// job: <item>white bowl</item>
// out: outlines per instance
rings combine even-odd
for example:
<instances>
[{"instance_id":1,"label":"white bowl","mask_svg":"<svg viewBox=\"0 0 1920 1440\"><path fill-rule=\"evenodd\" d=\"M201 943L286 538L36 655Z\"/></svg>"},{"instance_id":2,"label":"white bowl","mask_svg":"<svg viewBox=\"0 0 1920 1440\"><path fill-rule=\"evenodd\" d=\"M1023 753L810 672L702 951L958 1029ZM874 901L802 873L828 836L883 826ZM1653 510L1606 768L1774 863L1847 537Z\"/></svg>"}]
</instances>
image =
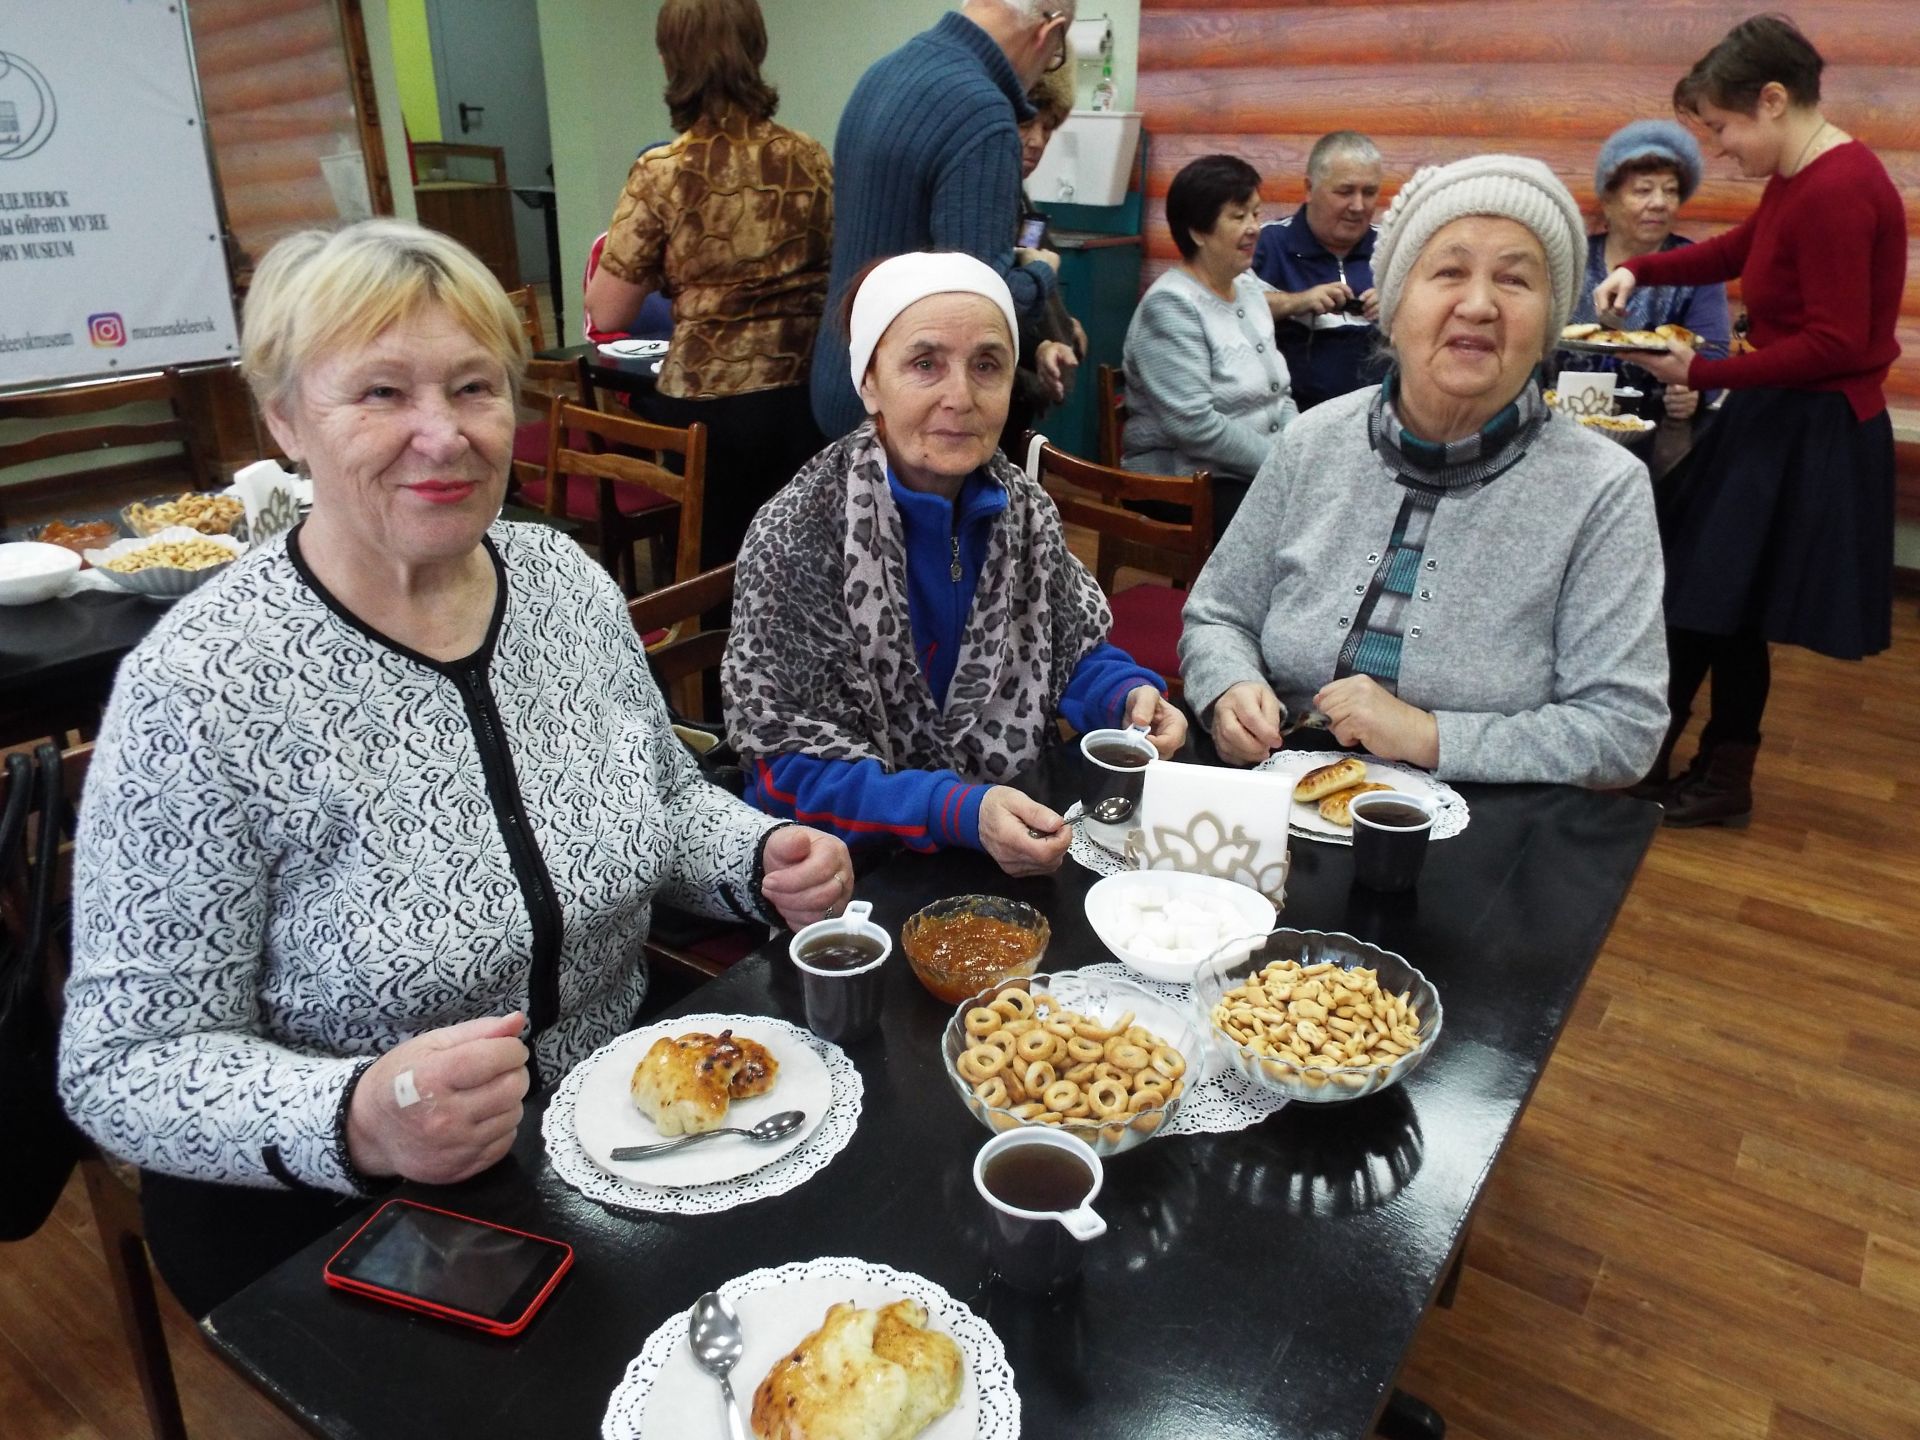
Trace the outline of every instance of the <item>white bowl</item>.
<instances>
[{"instance_id":1,"label":"white bowl","mask_svg":"<svg viewBox=\"0 0 1920 1440\"><path fill-rule=\"evenodd\" d=\"M0 605L24 605L38 603L55 597L81 565L80 555L64 547L33 541L0 543Z\"/></svg>"},{"instance_id":2,"label":"white bowl","mask_svg":"<svg viewBox=\"0 0 1920 1440\"><path fill-rule=\"evenodd\" d=\"M1272 930L1277 918L1276 908L1265 896L1251 887L1209 875L1168 871L1139 871L1119 874L1100 880L1088 891L1084 904L1087 920L1104 945L1131 970L1150 979L1173 983L1191 983L1200 964L1223 953L1223 947L1235 945L1235 935L1246 937L1241 953L1248 953ZM1203 948L1191 963L1166 960L1132 950L1121 917L1127 899L1149 890L1162 891L1169 899L1202 897L1231 905L1240 923L1222 940Z\"/></svg>"},{"instance_id":3,"label":"white bowl","mask_svg":"<svg viewBox=\"0 0 1920 1440\"><path fill-rule=\"evenodd\" d=\"M107 562L136 551L163 544L190 541L205 541L228 551L236 558L245 551L244 543L230 535L205 535L183 526L170 526L152 535L119 540L102 550L87 550L85 558L111 582L127 590L158 600L177 599L198 588L229 567L229 561L194 569L158 566L127 572L107 568Z\"/></svg>"}]
</instances>

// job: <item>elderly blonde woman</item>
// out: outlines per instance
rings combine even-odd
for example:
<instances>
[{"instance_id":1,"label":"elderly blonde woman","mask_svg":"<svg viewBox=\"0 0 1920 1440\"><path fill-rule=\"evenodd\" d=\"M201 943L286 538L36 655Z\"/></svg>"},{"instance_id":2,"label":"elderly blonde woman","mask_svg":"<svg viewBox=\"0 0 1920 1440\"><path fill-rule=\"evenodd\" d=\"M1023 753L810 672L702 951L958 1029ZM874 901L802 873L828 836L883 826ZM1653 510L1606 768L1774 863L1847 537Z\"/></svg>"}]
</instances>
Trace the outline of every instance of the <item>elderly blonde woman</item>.
<instances>
[{"instance_id":1,"label":"elderly blonde woman","mask_svg":"<svg viewBox=\"0 0 1920 1440\"><path fill-rule=\"evenodd\" d=\"M1068 551L1057 512L1043 490L995 449L1011 392L1017 320L1006 282L970 255L913 253L879 263L854 285L848 323L851 375L871 419L820 453L754 520L738 564L733 626L723 672L728 735L750 769L750 799L777 814L796 815L853 839L893 839L920 851L956 845L982 849L1013 875L1057 869L1070 842L1059 815L1010 785L1054 737L1056 716L1080 731L1131 722L1146 727L1163 755L1185 740L1185 719L1165 701L1163 680L1106 642L1111 616L1096 583Z\"/></svg>"},{"instance_id":2,"label":"elderly blonde woman","mask_svg":"<svg viewBox=\"0 0 1920 1440\"><path fill-rule=\"evenodd\" d=\"M1384 385L1327 401L1294 422L1262 467L1239 515L1191 590L1180 649L1187 694L1229 762L1255 764L1280 745L1283 719L1307 705L1325 712L1337 742L1464 780L1622 785L1642 775L1666 728L1666 664L1660 620L1660 549L1645 468L1624 449L1545 408L1536 373L1570 311L1586 253L1580 213L1563 185L1538 161L1496 154L1420 171L1401 191L1385 221L1374 259L1382 326L1394 363Z\"/></svg>"},{"instance_id":3,"label":"elderly blonde woman","mask_svg":"<svg viewBox=\"0 0 1920 1440\"><path fill-rule=\"evenodd\" d=\"M81 820L61 1080L70 1113L106 1149L142 1165L151 1249L188 1308L201 1312L339 1218L341 1200L394 1178L453 1183L494 1163L512 1143L531 1076L545 1084L632 1024L648 982L640 951L656 896L714 915L805 924L846 901L851 868L839 840L768 819L703 781L675 738L616 589L574 544L545 527L496 524L508 472L525 343L507 298L474 256L446 237L391 220L286 238L263 261L245 307L243 364L273 435L314 478L312 514L180 604L122 666L87 787Z\"/></svg>"}]
</instances>

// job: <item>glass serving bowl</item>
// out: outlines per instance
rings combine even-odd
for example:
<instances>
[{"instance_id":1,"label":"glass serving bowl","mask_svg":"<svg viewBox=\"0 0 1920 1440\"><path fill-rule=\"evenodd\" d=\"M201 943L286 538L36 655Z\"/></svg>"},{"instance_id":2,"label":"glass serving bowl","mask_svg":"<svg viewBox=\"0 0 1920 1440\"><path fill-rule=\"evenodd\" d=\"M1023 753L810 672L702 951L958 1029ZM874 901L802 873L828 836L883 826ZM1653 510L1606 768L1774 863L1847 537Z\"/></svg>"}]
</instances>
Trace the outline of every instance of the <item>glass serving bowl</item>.
<instances>
[{"instance_id":1,"label":"glass serving bowl","mask_svg":"<svg viewBox=\"0 0 1920 1440\"><path fill-rule=\"evenodd\" d=\"M1187 1094L1207 1077L1208 1053L1204 1032L1174 1004L1126 981L1068 973L1055 975L1042 974L1004 981L968 998L956 1010L942 1035L944 1070L970 1112L988 1129L999 1131L1041 1124L1078 1138L1103 1157L1125 1153L1152 1138L1180 1109ZM1123 1115L1064 1119L1055 1125L1017 1114L1012 1107L987 1104L960 1070L960 1059L974 1039L965 1026L969 1011L989 1005L1006 990L1025 988L1036 1001L1050 1001L1055 1010L1068 1010L1109 1025L1132 1012L1132 1024L1142 1025L1180 1055L1186 1066L1181 1088L1165 1105Z\"/></svg>"},{"instance_id":2,"label":"glass serving bowl","mask_svg":"<svg viewBox=\"0 0 1920 1440\"><path fill-rule=\"evenodd\" d=\"M927 905L907 919L900 932L901 946L917 979L936 999L952 1005L1002 980L1033 975L1048 947L1052 933L1045 915L1029 904L993 895L975 894L950 897ZM973 916L1014 926L1027 935L1029 943L1014 954L994 946L971 947L949 935L940 954L934 953L943 929L956 923L963 925Z\"/></svg>"},{"instance_id":3,"label":"glass serving bowl","mask_svg":"<svg viewBox=\"0 0 1920 1440\"><path fill-rule=\"evenodd\" d=\"M1277 929L1249 954L1234 946L1199 966L1193 985L1194 1017L1218 1059L1261 1087L1307 1103L1330 1103L1360 1098L1399 1083L1422 1063L1441 1033L1442 1010L1436 988L1403 957L1343 933ZM1358 967L1374 969L1381 992L1405 995L1419 1018L1417 1047L1389 1062L1357 1066L1336 1066L1302 1060L1287 1052L1269 1053L1241 1043L1215 1023L1213 1011L1227 993L1275 961L1293 961L1306 968L1327 962L1345 971Z\"/></svg>"}]
</instances>

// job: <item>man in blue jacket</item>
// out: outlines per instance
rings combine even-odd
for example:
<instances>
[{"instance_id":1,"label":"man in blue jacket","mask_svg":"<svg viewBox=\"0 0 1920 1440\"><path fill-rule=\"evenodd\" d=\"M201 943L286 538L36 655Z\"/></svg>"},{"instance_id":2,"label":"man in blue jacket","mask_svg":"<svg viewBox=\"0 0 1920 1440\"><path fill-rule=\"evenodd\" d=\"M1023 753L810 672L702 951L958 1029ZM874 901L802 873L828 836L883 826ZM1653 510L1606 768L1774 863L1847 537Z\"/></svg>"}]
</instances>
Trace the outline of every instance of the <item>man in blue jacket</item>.
<instances>
[{"instance_id":1,"label":"man in blue jacket","mask_svg":"<svg viewBox=\"0 0 1920 1440\"><path fill-rule=\"evenodd\" d=\"M1371 259L1377 231L1372 222L1382 184L1383 166L1374 142L1355 131L1339 131L1323 136L1309 153L1306 202L1293 215L1262 227L1253 262L1254 273L1274 289L1267 298L1276 324L1276 340L1289 369L1293 394L1301 411L1380 378L1369 366L1375 335L1376 310Z\"/></svg>"},{"instance_id":2,"label":"man in blue jacket","mask_svg":"<svg viewBox=\"0 0 1920 1440\"><path fill-rule=\"evenodd\" d=\"M1035 114L1025 94L1041 76L1066 60L1066 31L1075 14L1076 0L967 0L960 8L870 67L857 84L839 123L834 150L835 230L826 318L819 330L811 375L813 415L827 438L839 438L866 419L865 411L851 384L841 304L853 281L871 261L912 251L957 249L989 264L1005 279L1020 315L1039 318L1057 287L1058 258L1053 252L1014 248L1021 207L1020 125Z\"/></svg>"}]
</instances>

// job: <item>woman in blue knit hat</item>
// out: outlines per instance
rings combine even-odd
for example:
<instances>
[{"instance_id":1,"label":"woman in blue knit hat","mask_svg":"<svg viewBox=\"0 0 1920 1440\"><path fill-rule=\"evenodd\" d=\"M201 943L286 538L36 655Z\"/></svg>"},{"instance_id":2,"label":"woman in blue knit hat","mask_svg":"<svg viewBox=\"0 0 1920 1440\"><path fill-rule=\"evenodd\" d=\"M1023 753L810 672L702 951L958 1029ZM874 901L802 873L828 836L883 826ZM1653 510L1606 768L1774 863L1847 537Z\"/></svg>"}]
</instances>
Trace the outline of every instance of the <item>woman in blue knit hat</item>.
<instances>
[{"instance_id":1,"label":"woman in blue knit hat","mask_svg":"<svg viewBox=\"0 0 1920 1440\"><path fill-rule=\"evenodd\" d=\"M1605 230L1589 236L1586 277L1572 318L1577 322L1596 322L1592 293L1610 272L1629 258L1689 246L1692 242L1672 231L1678 210L1700 186L1703 170L1701 152L1686 128L1671 120L1639 120L1618 129L1602 146L1595 169L1595 189ZM1662 324L1677 324L1697 333L1709 348L1723 352L1730 336L1728 305L1722 283L1695 285L1676 284L1638 287L1627 306L1629 328L1650 330ZM1580 370L1611 369L1644 385L1655 383L1642 370L1620 359L1585 354L1566 358L1565 368ZM1676 384L1665 389L1665 414L1676 419L1689 419L1698 407L1701 392Z\"/></svg>"}]
</instances>

